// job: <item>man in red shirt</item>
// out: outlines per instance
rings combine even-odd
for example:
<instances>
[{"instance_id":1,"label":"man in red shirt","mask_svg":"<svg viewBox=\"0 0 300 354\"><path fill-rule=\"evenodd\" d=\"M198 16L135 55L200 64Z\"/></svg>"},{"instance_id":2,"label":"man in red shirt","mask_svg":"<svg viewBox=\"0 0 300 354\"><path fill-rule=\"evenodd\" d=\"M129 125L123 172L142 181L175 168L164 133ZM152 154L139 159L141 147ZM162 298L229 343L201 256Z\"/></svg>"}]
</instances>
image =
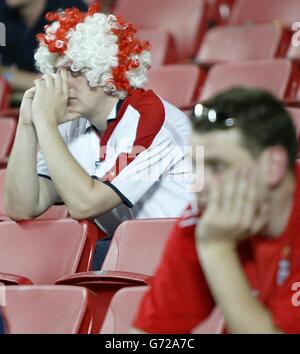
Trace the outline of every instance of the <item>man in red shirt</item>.
<instances>
[{"instance_id":1,"label":"man in red shirt","mask_svg":"<svg viewBox=\"0 0 300 354\"><path fill-rule=\"evenodd\" d=\"M192 146L204 146L205 183L202 192L198 194L198 201L187 210L172 232L162 260L150 290L143 300L134 325L134 332L167 333L189 333L209 317L217 304L224 315L228 333L300 333L300 168L296 166L297 144L295 129L291 119L282 104L266 92L254 89L235 88L218 95L202 105L196 105L193 114L194 132L192 138ZM193 157L197 173L202 173L200 161ZM204 210L200 218L200 209Z\"/></svg>"}]
</instances>

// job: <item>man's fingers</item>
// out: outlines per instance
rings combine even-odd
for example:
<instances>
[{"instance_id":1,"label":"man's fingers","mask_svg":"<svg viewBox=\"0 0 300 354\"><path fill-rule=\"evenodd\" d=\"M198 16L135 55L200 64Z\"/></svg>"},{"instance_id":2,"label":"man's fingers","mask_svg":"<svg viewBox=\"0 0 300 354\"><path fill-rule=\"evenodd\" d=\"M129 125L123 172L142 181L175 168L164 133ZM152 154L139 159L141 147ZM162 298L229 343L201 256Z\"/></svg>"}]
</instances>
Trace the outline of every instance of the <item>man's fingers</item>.
<instances>
[{"instance_id":1,"label":"man's fingers","mask_svg":"<svg viewBox=\"0 0 300 354\"><path fill-rule=\"evenodd\" d=\"M59 73L55 73L51 74L51 75L53 79L54 85L55 90L60 93L62 92L62 82L61 77Z\"/></svg>"},{"instance_id":2,"label":"man's fingers","mask_svg":"<svg viewBox=\"0 0 300 354\"><path fill-rule=\"evenodd\" d=\"M209 194L208 206L208 210L212 212L212 213L216 213L218 212L221 205L222 195L222 185L218 179L219 178L215 178L215 179L211 186L211 190Z\"/></svg>"},{"instance_id":3,"label":"man's fingers","mask_svg":"<svg viewBox=\"0 0 300 354\"><path fill-rule=\"evenodd\" d=\"M33 87L25 91L23 98L27 99L31 99L33 98L36 91L36 87Z\"/></svg>"},{"instance_id":4,"label":"man's fingers","mask_svg":"<svg viewBox=\"0 0 300 354\"><path fill-rule=\"evenodd\" d=\"M41 79L36 80L34 82L35 88L39 90L40 89L44 89L46 86L45 81Z\"/></svg>"},{"instance_id":5,"label":"man's fingers","mask_svg":"<svg viewBox=\"0 0 300 354\"><path fill-rule=\"evenodd\" d=\"M250 231L252 226L254 223L256 218L257 204L258 193L257 186L257 182L255 176L252 174L247 178L246 183L246 190L244 196L243 206L241 208L241 214L240 212L241 221L245 228L246 228Z\"/></svg>"},{"instance_id":6,"label":"man's fingers","mask_svg":"<svg viewBox=\"0 0 300 354\"><path fill-rule=\"evenodd\" d=\"M238 181L238 170L234 170L230 172L226 174L226 175L223 179L222 201L221 201L223 209L229 212L233 211L232 210L234 198L236 191L236 184Z\"/></svg>"},{"instance_id":7,"label":"man's fingers","mask_svg":"<svg viewBox=\"0 0 300 354\"><path fill-rule=\"evenodd\" d=\"M45 84L48 89L53 89L54 85L53 79L52 76L47 74L48 75L43 75L41 79L43 80Z\"/></svg>"},{"instance_id":8,"label":"man's fingers","mask_svg":"<svg viewBox=\"0 0 300 354\"><path fill-rule=\"evenodd\" d=\"M253 178L251 178L251 174L249 170L247 169L243 169L238 172L236 185L233 203L233 208L240 214L238 215L242 215L244 207L246 206L246 204L254 198L254 194L255 192L252 187L251 181L253 181Z\"/></svg>"},{"instance_id":9,"label":"man's fingers","mask_svg":"<svg viewBox=\"0 0 300 354\"><path fill-rule=\"evenodd\" d=\"M65 68L61 68L58 73L58 74L60 77L61 86L61 90L63 94L68 95L69 87L69 76L68 72Z\"/></svg>"}]
</instances>

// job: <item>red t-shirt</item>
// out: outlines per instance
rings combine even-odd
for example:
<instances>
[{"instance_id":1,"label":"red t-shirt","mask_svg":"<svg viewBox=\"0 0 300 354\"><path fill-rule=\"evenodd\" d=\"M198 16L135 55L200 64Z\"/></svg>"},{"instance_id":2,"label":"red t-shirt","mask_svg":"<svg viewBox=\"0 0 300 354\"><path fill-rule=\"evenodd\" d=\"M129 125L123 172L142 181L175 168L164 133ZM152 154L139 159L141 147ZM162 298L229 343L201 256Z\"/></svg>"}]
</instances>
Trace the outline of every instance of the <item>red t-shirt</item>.
<instances>
[{"instance_id":1,"label":"red t-shirt","mask_svg":"<svg viewBox=\"0 0 300 354\"><path fill-rule=\"evenodd\" d=\"M143 300L134 327L149 333L189 333L209 316L215 306L214 300L211 294L200 265L195 246L195 228L199 218L199 213L195 207L190 207L176 225L167 244L163 258L150 289ZM268 308L273 317L274 324L282 331L286 333L300 333L300 167L296 171L297 183L294 195L294 206L287 226L283 234L276 239L264 238L259 236L249 239L238 247L243 268L254 292L259 300ZM222 267L222 259L219 266Z\"/></svg>"}]
</instances>

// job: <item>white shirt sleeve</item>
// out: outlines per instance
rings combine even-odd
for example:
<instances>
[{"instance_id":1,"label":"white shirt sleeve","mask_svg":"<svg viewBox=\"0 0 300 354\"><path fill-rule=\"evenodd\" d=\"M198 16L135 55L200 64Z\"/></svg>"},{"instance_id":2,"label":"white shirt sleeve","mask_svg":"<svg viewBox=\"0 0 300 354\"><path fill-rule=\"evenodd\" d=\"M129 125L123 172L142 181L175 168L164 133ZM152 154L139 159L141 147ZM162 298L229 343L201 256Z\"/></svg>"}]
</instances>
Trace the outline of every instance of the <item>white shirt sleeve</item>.
<instances>
[{"instance_id":1,"label":"white shirt sleeve","mask_svg":"<svg viewBox=\"0 0 300 354\"><path fill-rule=\"evenodd\" d=\"M39 176L43 176L50 177L47 164L45 159L44 155L40 149L37 154L37 165L36 170L37 168L37 173ZM66 144L68 143L68 134L71 122L67 122L59 126L58 128L62 137Z\"/></svg>"}]
</instances>

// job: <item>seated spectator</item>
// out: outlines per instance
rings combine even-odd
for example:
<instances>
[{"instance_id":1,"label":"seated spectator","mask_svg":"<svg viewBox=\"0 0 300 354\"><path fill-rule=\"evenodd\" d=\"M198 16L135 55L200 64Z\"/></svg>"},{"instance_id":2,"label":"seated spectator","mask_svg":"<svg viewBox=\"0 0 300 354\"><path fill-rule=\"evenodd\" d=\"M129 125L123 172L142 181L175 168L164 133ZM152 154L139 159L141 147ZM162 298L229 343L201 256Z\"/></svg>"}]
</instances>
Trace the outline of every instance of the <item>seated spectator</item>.
<instances>
[{"instance_id":1,"label":"seated spectator","mask_svg":"<svg viewBox=\"0 0 300 354\"><path fill-rule=\"evenodd\" d=\"M299 292L296 286L300 275L300 168L296 165L297 145L295 129L289 115L281 103L268 93L256 89L234 88L218 95L202 105L195 105L193 117L193 132L191 142L193 146L204 145L205 182L203 191L198 194L199 201L185 212L170 236L164 255L150 290L143 300L135 324L134 332L167 333L190 333L198 325L206 320L216 305L223 311L228 333L300 333L300 321ZM202 163L194 156L197 174L203 174ZM201 215L200 211L206 205Z\"/></svg>"},{"instance_id":2,"label":"seated spectator","mask_svg":"<svg viewBox=\"0 0 300 354\"><path fill-rule=\"evenodd\" d=\"M150 90L145 92L142 88L147 82L150 59L147 42L141 42L136 36L134 27L121 19L101 13L93 5L86 16L75 9L49 15L55 22L47 30L47 34L39 36L40 46L35 56L39 68L44 75L40 80L35 81L35 87L26 92L21 106L18 128L5 179L5 207L10 217L15 220L33 219L57 202L64 202L74 220L93 218L109 237L97 249L98 264L94 268L99 268L106 253L111 238L117 226L124 220L132 218L158 218L179 216L192 196L188 193L189 172L188 165L184 162L185 148L191 131L189 120L183 113ZM42 148L37 160L36 153L38 144Z\"/></svg>"},{"instance_id":3,"label":"seated spectator","mask_svg":"<svg viewBox=\"0 0 300 354\"><path fill-rule=\"evenodd\" d=\"M4 23L6 28L6 46L0 47L1 60L0 65L0 72L9 83L14 90L19 91L24 91L32 86L35 79L39 77L35 69L34 53L37 48L37 44L36 35L41 32L46 24L45 15L47 12L65 8L67 3L68 6L78 6L82 11L86 10L86 5L80 0L5 0L0 2L0 22Z\"/></svg>"}]
</instances>

